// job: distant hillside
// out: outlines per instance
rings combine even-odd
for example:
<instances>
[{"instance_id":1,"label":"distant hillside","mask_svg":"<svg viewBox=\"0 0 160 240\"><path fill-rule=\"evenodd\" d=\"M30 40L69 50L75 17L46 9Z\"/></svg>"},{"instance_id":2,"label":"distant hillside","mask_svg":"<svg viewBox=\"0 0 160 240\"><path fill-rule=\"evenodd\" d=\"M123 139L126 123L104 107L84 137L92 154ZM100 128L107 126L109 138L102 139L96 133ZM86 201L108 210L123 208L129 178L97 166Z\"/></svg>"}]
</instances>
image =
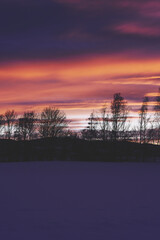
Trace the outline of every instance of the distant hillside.
<instances>
[{"instance_id":1,"label":"distant hillside","mask_svg":"<svg viewBox=\"0 0 160 240\"><path fill-rule=\"evenodd\" d=\"M52 139L47 137L47 139L43 139L28 141L1 140L0 141L0 161L3 162L39 161L50 161L54 160L71 161L105 161L109 162L120 161L143 161L147 162L154 161L160 161L160 146L145 144L147 145L143 145L129 142L114 142L92 141L88 141L79 139L63 138L56 138Z\"/></svg>"}]
</instances>

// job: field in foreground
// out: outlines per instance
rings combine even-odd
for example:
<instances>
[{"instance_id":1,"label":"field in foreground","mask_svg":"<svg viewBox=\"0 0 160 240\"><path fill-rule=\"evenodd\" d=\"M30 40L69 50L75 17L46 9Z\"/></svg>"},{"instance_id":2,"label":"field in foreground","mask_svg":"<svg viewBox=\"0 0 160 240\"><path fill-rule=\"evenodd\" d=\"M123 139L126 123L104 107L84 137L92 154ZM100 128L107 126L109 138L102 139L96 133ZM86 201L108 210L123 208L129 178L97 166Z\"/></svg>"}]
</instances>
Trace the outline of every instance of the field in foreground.
<instances>
[{"instance_id":1,"label":"field in foreground","mask_svg":"<svg viewBox=\"0 0 160 240\"><path fill-rule=\"evenodd\" d=\"M160 239L160 163L100 163L92 162L88 163L82 162L32 162L28 163L0 163L0 239L6 240L10 239L14 240L33 240L38 239L53 240L104 240L108 239L127 240L143 239L148 240L152 239L156 240Z\"/></svg>"}]
</instances>

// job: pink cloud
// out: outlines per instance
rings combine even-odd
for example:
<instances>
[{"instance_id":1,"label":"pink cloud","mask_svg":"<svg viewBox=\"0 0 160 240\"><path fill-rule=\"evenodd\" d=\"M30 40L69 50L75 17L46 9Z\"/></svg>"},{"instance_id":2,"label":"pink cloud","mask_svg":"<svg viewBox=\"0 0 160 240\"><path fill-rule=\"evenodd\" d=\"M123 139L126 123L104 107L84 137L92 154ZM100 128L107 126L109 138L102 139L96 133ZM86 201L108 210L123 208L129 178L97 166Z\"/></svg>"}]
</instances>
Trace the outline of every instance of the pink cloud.
<instances>
[{"instance_id":1,"label":"pink cloud","mask_svg":"<svg viewBox=\"0 0 160 240\"><path fill-rule=\"evenodd\" d=\"M153 2L151 1L149 2L141 8L140 12L142 13L140 14L150 17L155 18L159 18L160 16L160 2L154 1Z\"/></svg>"},{"instance_id":2,"label":"pink cloud","mask_svg":"<svg viewBox=\"0 0 160 240\"><path fill-rule=\"evenodd\" d=\"M160 16L160 1L155 0L155 1L150 0L140 1L134 0L136 1L126 0L122 0L124 1L117 2L117 5L124 8L126 7L127 8L131 8L135 10L141 14L143 16L145 16L153 18L159 18Z\"/></svg>"},{"instance_id":3,"label":"pink cloud","mask_svg":"<svg viewBox=\"0 0 160 240\"><path fill-rule=\"evenodd\" d=\"M153 36L160 36L160 28L156 27L146 26L136 23L124 23L124 24L116 26L115 29L116 31L126 34L134 34L138 35Z\"/></svg>"}]
</instances>

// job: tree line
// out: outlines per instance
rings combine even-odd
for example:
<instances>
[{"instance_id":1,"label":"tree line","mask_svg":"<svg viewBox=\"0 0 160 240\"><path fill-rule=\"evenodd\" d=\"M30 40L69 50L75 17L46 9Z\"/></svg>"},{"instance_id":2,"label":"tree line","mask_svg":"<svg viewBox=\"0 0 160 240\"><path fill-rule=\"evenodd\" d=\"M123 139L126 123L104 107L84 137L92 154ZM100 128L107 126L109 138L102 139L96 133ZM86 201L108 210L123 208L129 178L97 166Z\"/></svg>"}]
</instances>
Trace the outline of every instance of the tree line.
<instances>
[{"instance_id":1,"label":"tree line","mask_svg":"<svg viewBox=\"0 0 160 240\"><path fill-rule=\"evenodd\" d=\"M129 108L126 100L122 97L120 93L115 93L112 101L109 108L105 105L98 114L93 111L88 119L88 124L87 128L82 131L82 138L90 140L96 139L100 139L104 141L120 141L118 140L126 141L130 141L142 143L155 143L160 144L160 87L157 95L154 100L155 102L154 106L152 110L153 114L149 114L149 98L144 96L142 104L138 112L139 113L138 122L136 127L132 127L130 120L129 113Z\"/></svg>"},{"instance_id":2,"label":"tree line","mask_svg":"<svg viewBox=\"0 0 160 240\"><path fill-rule=\"evenodd\" d=\"M6 111L3 115L1 113L0 118L0 132L1 138L13 139L18 140L29 140L41 137L43 138L50 137L57 137L63 135L64 131L65 130L67 126L67 122L65 113L53 107L47 107L43 109L39 117L34 111L30 111L24 112L23 116L18 118L17 114L14 110L10 110Z\"/></svg>"},{"instance_id":3,"label":"tree line","mask_svg":"<svg viewBox=\"0 0 160 240\"><path fill-rule=\"evenodd\" d=\"M120 93L115 93L112 101L109 108L105 104L97 114L94 110L88 119L88 127L79 132L74 132L69 129L68 125L68 121L64 112L56 108L50 106L43 109L39 115L32 111L28 111L23 113L23 115L19 118L14 110L7 110L4 114L0 114L0 134L1 138L13 139L18 140L29 140L39 138L49 138L67 136L80 138L90 140L95 140L99 139L105 141L130 141L144 143L160 143L160 87L157 95L154 100L155 100L155 104L153 108L152 118L149 114L148 106L149 102L149 97L144 97L142 104L139 110L139 117L137 126L133 128L129 120L129 108L126 100L122 97Z\"/></svg>"}]
</instances>

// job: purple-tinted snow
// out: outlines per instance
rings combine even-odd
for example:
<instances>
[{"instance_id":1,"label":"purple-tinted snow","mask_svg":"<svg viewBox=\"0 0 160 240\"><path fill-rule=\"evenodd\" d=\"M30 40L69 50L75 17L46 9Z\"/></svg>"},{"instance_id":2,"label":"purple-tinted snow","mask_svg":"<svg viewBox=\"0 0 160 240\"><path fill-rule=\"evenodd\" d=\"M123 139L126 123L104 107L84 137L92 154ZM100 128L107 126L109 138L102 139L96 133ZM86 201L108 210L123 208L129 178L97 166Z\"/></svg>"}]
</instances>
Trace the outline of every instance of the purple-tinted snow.
<instances>
[{"instance_id":1,"label":"purple-tinted snow","mask_svg":"<svg viewBox=\"0 0 160 240\"><path fill-rule=\"evenodd\" d=\"M149 163L91 163L69 162L33 162L29 163L14 163L0 164L0 239L5 240L90 240L136 240L134 239L143 240L160 239L160 165L157 163L153 164Z\"/></svg>"}]
</instances>

